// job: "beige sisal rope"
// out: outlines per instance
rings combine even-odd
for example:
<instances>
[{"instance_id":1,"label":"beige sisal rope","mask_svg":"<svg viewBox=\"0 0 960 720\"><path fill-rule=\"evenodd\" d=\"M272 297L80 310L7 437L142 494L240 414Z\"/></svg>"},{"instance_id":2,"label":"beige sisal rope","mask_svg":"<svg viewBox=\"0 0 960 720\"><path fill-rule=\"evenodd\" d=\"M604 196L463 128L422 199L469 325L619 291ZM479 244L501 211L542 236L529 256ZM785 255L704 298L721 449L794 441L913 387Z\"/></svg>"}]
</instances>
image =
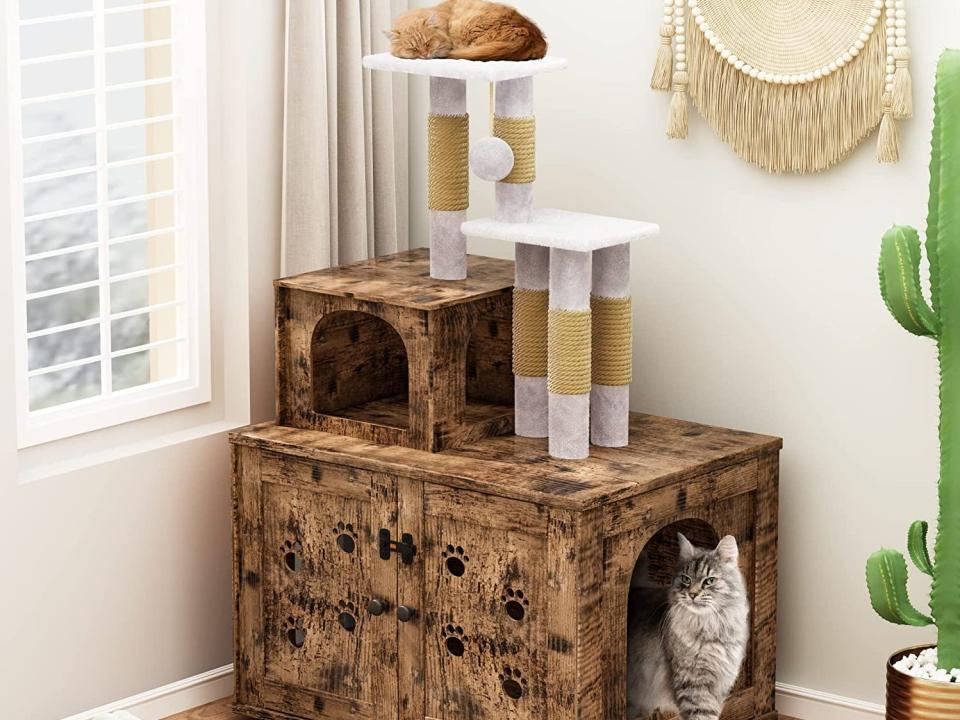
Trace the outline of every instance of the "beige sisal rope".
<instances>
[{"instance_id":1,"label":"beige sisal rope","mask_svg":"<svg viewBox=\"0 0 960 720\"><path fill-rule=\"evenodd\" d=\"M501 181L507 183L532 183L535 179L535 118L531 117L516 118L506 117L494 117L494 136L503 139L511 148L514 154L514 165L512 171Z\"/></svg>"},{"instance_id":2,"label":"beige sisal rope","mask_svg":"<svg viewBox=\"0 0 960 720\"><path fill-rule=\"evenodd\" d=\"M527 377L546 377L548 368L547 357L548 348L547 335L549 294L547 290L531 290L515 288L513 292L513 370L514 374Z\"/></svg>"},{"instance_id":3,"label":"beige sisal rope","mask_svg":"<svg viewBox=\"0 0 960 720\"><path fill-rule=\"evenodd\" d=\"M592 322L592 383L608 386L621 386L630 384L632 377L632 306L630 298L610 298L591 296Z\"/></svg>"},{"instance_id":4,"label":"beige sisal rope","mask_svg":"<svg viewBox=\"0 0 960 720\"><path fill-rule=\"evenodd\" d=\"M430 114L428 118L428 206L430 210L449 211L466 210L469 206L469 174L468 165L469 143L469 115L450 116Z\"/></svg>"},{"instance_id":5,"label":"beige sisal rope","mask_svg":"<svg viewBox=\"0 0 960 720\"><path fill-rule=\"evenodd\" d=\"M549 312L548 331L548 392L564 395L580 395L591 391L591 312L557 309L551 308Z\"/></svg>"}]
</instances>

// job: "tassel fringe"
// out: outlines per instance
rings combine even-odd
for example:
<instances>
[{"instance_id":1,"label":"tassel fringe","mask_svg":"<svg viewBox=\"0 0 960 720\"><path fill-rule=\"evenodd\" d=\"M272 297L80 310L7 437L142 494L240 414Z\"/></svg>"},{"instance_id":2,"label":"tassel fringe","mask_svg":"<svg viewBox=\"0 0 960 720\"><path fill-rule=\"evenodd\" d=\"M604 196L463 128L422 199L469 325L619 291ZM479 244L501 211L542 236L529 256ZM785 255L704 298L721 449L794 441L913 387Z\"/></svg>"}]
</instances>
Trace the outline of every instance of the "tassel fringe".
<instances>
[{"instance_id":1,"label":"tassel fringe","mask_svg":"<svg viewBox=\"0 0 960 720\"><path fill-rule=\"evenodd\" d=\"M658 48L650 85L653 90L667 91L671 88L673 63L672 40L676 28L672 25L662 25L660 31L661 44Z\"/></svg>"},{"instance_id":2,"label":"tassel fringe","mask_svg":"<svg viewBox=\"0 0 960 720\"><path fill-rule=\"evenodd\" d=\"M686 34L689 75L689 95L694 105L721 139L726 142L744 159L774 173L808 173L826 170L842 160L877 127L882 115L887 53L883 32L874 32L855 62L817 81L796 85L765 82L744 74L715 51L698 28L691 23Z\"/></svg>"},{"instance_id":3,"label":"tassel fringe","mask_svg":"<svg viewBox=\"0 0 960 720\"><path fill-rule=\"evenodd\" d=\"M913 114L912 81L909 69L909 64L911 53L908 47L897 47L892 50L896 66L893 83L892 98L892 106L894 117L898 119L911 118Z\"/></svg>"},{"instance_id":4,"label":"tassel fringe","mask_svg":"<svg viewBox=\"0 0 960 720\"><path fill-rule=\"evenodd\" d=\"M674 91L670 104L667 127L667 136L671 139L684 139L688 136L689 116L687 93L687 87L688 77L686 71L677 71L674 76Z\"/></svg>"},{"instance_id":5,"label":"tassel fringe","mask_svg":"<svg viewBox=\"0 0 960 720\"><path fill-rule=\"evenodd\" d=\"M883 114L878 135L877 160L881 163L898 163L900 158L900 137L898 125L890 102L885 102Z\"/></svg>"}]
</instances>

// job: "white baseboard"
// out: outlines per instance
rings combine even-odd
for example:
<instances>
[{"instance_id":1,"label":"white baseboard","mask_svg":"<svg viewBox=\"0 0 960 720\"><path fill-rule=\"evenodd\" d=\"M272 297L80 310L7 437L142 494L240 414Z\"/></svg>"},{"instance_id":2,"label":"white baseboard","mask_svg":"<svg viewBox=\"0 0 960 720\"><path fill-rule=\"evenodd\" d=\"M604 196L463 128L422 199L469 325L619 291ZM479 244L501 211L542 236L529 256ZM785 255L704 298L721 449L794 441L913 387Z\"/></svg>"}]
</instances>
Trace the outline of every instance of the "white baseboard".
<instances>
[{"instance_id":1,"label":"white baseboard","mask_svg":"<svg viewBox=\"0 0 960 720\"><path fill-rule=\"evenodd\" d=\"M134 715L140 720L160 720L174 714L229 696L233 689L233 665L228 665L68 717L62 720L90 720L100 714L124 710ZM885 716L884 706L778 682L777 687L777 709L783 715L801 720L876 720Z\"/></svg>"},{"instance_id":2,"label":"white baseboard","mask_svg":"<svg viewBox=\"0 0 960 720\"><path fill-rule=\"evenodd\" d=\"M875 720L886 717L884 706L778 682L777 687L777 709L782 715L803 720Z\"/></svg>"},{"instance_id":3,"label":"white baseboard","mask_svg":"<svg viewBox=\"0 0 960 720\"><path fill-rule=\"evenodd\" d=\"M233 688L233 665L227 665L93 709L70 716L63 720L90 720L100 714L126 710L140 720L161 720L170 716L231 695Z\"/></svg>"}]
</instances>

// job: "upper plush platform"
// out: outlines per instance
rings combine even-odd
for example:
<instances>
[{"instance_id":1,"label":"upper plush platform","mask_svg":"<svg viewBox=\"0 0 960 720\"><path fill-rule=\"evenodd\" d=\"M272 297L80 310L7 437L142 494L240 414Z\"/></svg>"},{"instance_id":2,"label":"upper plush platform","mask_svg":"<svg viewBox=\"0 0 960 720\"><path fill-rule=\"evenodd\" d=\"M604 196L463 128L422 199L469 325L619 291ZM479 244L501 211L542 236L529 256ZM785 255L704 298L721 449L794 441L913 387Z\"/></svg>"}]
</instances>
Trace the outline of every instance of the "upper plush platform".
<instances>
[{"instance_id":1,"label":"upper plush platform","mask_svg":"<svg viewBox=\"0 0 960 720\"><path fill-rule=\"evenodd\" d=\"M574 251L587 252L646 238L659 236L660 229L658 225L651 223L555 209L535 209L530 223L511 223L488 218L471 220L462 224L462 231L467 238L500 240L510 242L544 246Z\"/></svg>"},{"instance_id":2,"label":"upper plush platform","mask_svg":"<svg viewBox=\"0 0 960 720\"><path fill-rule=\"evenodd\" d=\"M482 61L458 59L407 59L395 57L389 53L380 53L363 57L363 66L369 69L465 80L480 80L490 82L510 80L564 69L567 65L566 59L549 56L538 60L518 61Z\"/></svg>"}]
</instances>

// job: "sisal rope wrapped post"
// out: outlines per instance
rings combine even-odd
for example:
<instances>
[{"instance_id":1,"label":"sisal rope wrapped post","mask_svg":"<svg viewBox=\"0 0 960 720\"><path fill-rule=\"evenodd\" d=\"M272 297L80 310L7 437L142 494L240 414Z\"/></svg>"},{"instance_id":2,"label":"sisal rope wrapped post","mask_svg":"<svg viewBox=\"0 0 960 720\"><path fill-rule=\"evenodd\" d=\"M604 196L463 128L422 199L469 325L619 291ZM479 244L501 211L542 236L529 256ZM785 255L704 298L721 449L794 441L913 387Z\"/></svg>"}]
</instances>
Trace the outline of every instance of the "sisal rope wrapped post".
<instances>
[{"instance_id":1,"label":"sisal rope wrapped post","mask_svg":"<svg viewBox=\"0 0 960 720\"><path fill-rule=\"evenodd\" d=\"M431 76L430 81L430 113L428 117L428 203L430 222L431 277L444 280L460 280L466 278L466 241L460 227L466 219L466 211L469 205L469 120L466 110L466 81Z\"/></svg>"},{"instance_id":2,"label":"sisal rope wrapped post","mask_svg":"<svg viewBox=\"0 0 960 720\"><path fill-rule=\"evenodd\" d=\"M547 312L550 266L549 248L518 243L515 248L514 353L515 432L518 436L542 438L547 437L549 419L546 356ZM496 219L519 224L531 220L535 174L535 123L533 115L533 79L529 77L495 83L493 133L509 144L514 156L514 163L509 174L495 185Z\"/></svg>"},{"instance_id":3,"label":"sisal rope wrapped post","mask_svg":"<svg viewBox=\"0 0 960 720\"><path fill-rule=\"evenodd\" d=\"M592 253L550 248L549 307L548 325L549 451L551 457L563 459L583 459L589 456L591 375L591 320L590 297L592 278L591 269Z\"/></svg>"},{"instance_id":4,"label":"sisal rope wrapped post","mask_svg":"<svg viewBox=\"0 0 960 720\"><path fill-rule=\"evenodd\" d=\"M518 244L515 251L515 281L513 313L513 360L515 407L515 432L518 436L539 438L548 437L548 320L550 264L548 248L534 245Z\"/></svg>"},{"instance_id":5,"label":"sisal rope wrapped post","mask_svg":"<svg viewBox=\"0 0 960 720\"><path fill-rule=\"evenodd\" d=\"M536 178L535 167L535 117L508 117L494 116L494 123L493 136L504 140L511 148L514 160L511 172L500 181L511 184L529 184L534 182Z\"/></svg>"},{"instance_id":6,"label":"sisal rope wrapped post","mask_svg":"<svg viewBox=\"0 0 960 720\"><path fill-rule=\"evenodd\" d=\"M629 424L629 392L632 375L632 311L629 283L629 243L596 250L593 255L591 306L592 318L592 356L590 416L591 444L604 447L623 447L628 444Z\"/></svg>"}]
</instances>

